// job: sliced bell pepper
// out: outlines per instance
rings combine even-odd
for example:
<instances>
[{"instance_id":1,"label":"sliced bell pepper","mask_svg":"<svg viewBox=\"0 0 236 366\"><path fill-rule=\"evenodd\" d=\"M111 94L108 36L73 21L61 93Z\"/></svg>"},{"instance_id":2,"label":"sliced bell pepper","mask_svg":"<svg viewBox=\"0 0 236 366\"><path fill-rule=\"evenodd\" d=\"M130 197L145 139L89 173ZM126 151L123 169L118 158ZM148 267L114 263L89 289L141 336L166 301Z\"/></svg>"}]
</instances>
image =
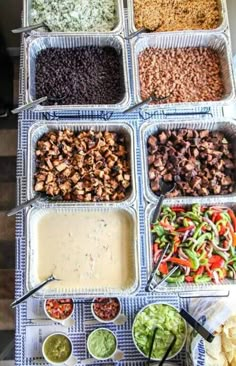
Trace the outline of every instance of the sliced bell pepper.
<instances>
[{"instance_id":1,"label":"sliced bell pepper","mask_svg":"<svg viewBox=\"0 0 236 366\"><path fill-rule=\"evenodd\" d=\"M217 255L212 255L211 259L210 257L208 261L208 262L210 265L211 270L218 268L223 268L225 264L225 262L223 258L221 256Z\"/></svg>"},{"instance_id":2,"label":"sliced bell pepper","mask_svg":"<svg viewBox=\"0 0 236 366\"><path fill-rule=\"evenodd\" d=\"M196 253L189 249L185 249L184 251L186 255L190 258L191 266L194 270L197 270L198 269L200 264L199 262L199 258L198 258Z\"/></svg>"},{"instance_id":3,"label":"sliced bell pepper","mask_svg":"<svg viewBox=\"0 0 236 366\"><path fill-rule=\"evenodd\" d=\"M228 225L228 227L230 231L232 238L234 248L235 246L236 248L236 234L233 229L232 225Z\"/></svg>"},{"instance_id":4,"label":"sliced bell pepper","mask_svg":"<svg viewBox=\"0 0 236 366\"><path fill-rule=\"evenodd\" d=\"M235 233L236 231L236 218L234 213L233 210L229 209L227 211L232 221L233 226Z\"/></svg>"},{"instance_id":5,"label":"sliced bell pepper","mask_svg":"<svg viewBox=\"0 0 236 366\"><path fill-rule=\"evenodd\" d=\"M179 275L181 276L172 277L168 277L170 278L166 279L166 282L171 283L180 283L184 282L185 278L185 276L183 275Z\"/></svg>"},{"instance_id":6,"label":"sliced bell pepper","mask_svg":"<svg viewBox=\"0 0 236 366\"><path fill-rule=\"evenodd\" d=\"M190 225L192 226L178 228L176 231L179 232L185 232L193 229L196 227L194 225Z\"/></svg>"},{"instance_id":7,"label":"sliced bell pepper","mask_svg":"<svg viewBox=\"0 0 236 366\"><path fill-rule=\"evenodd\" d=\"M167 260L169 261L169 262L180 265L186 267L192 268L192 263L188 260L180 258L173 257Z\"/></svg>"},{"instance_id":8,"label":"sliced bell pepper","mask_svg":"<svg viewBox=\"0 0 236 366\"><path fill-rule=\"evenodd\" d=\"M172 211L177 212L185 212L185 209L182 207L175 206L177 207L173 206L175 207L171 207Z\"/></svg>"},{"instance_id":9,"label":"sliced bell pepper","mask_svg":"<svg viewBox=\"0 0 236 366\"><path fill-rule=\"evenodd\" d=\"M196 273L196 275L202 275L203 274L205 269L204 266L200 266Z\"/></svg>"},{"instance_id":10,"label":"sliced bell pepper","mask_svg":"<svg viewBox=\"0 0 236 366\"><path fill-rule=\"evenodd\" d=\"M166 275L169 273L167 262L164 262L160 264L159 269L160 273Z\"/></svg>"},{"instance_id":11,"label":"sliced bell pepper","mask_svg":"<svg viewBox=\"0 0 236 366\"><path fill-rule=\"evenodd\" d=\"M185 276L185 281L189 283L190 283L194 282L194 278L191 276Z\"/></svg>"},{"instance_id":12,"label":"sliced bell pepper","mask_svg":"<svg viewBox=\"0 0 236 366\"><path fill-rule=\"evenodd\" d=\"M194 282L197 283L203 283L210 282L212 280L211 277L210 277L207 275L198 275L194 276Z\"/></svg>"},{"instance_id":13,"label":"sliced bell pepper","mask_svg":"<svg viewBox=\"0 0 236 366\"><path fill-rule=\"evenodd\" d=\"M157 252L158 248L158 244L156 243L154 243L153 246L153 254L155 254Z\"/></svg>"}]
</instances>

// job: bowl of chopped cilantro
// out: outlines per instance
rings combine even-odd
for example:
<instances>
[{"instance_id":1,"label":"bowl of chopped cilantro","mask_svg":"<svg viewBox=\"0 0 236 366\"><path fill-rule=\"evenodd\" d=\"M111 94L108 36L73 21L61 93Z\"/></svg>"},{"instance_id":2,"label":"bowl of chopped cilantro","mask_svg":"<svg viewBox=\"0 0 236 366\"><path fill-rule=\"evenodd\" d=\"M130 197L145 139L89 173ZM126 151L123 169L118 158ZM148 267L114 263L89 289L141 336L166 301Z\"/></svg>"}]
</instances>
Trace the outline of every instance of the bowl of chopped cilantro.
<instances>
[{"instance_id":1,"label":"bowl of chopped cilantro","mask_svg":"<svg viewBox=\"0 0 236 366\"><path fill-rule=\"evenodd\" d=\"M174 335L176 336L176 340L168 358L168 360L174 358L182 349L186 341L187 331L187 326L185 321L181 316L176 308L168 304L159 304L155 303L146 306L138 312L134 320L132 330L133 341L137 349L144 357L148 357L150 349L154 331L157 328L151 356L151 360L157 361L161 360L172 341Z\"/></svg>"}]
</instances>

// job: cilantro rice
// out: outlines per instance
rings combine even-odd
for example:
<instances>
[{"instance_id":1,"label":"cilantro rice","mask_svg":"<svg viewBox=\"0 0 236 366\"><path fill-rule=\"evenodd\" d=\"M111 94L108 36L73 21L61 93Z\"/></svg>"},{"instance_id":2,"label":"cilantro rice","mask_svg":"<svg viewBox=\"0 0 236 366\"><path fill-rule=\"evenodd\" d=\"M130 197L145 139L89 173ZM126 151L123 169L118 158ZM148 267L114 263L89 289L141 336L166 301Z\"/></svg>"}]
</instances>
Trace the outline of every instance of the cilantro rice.
<instances>
[{"instance_id":1,"label":"cilantro rice","mask_svg":"<svg viewBox=\"0 0 236 366\"><path fill-rule=\"evenodd\" d=\"M86 32L107 32L113 30L117 24L116 3L117 0L63 0L32 0L31 20L32 24L44 22L49 26L52 31L66 32L65 31L77 32L81 31Z\"/></svg>"}]
</instances>

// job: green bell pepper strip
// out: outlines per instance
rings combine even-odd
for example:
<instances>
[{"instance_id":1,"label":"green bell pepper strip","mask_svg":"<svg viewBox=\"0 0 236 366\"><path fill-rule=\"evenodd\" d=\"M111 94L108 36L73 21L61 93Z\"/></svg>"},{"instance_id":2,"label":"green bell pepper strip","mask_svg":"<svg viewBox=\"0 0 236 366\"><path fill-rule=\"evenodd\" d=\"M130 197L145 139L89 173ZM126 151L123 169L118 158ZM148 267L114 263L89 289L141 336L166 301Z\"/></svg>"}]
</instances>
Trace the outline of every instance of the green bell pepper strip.
<instances>
[{"instance_id":1,"label":"green bell pepper strip","mask_svg":"<svg viewBox=\"0 0 236 366\"><path fill-rule=\"evenodd\" d=\"M227 262L229 259L224 253L224 252L219 251L215 249L214 249L213 253L216 254L218 254L220 256Z\"/></svg>"},{"instance_id":2,"label":"green bell pepper strip","mask_svg":"<svg viewBox=\"0 0 236 366\"><path fill-rule=\"evenodd\" d=\"M189 249L183 249L184 253L188 256L192 264L192 268L193 270L197 270L198 269L200 265L199 260L199 258L198 258L196 253Z\"/></svg>"},{"instance_id":3,"label":"green bell pepper strip","mask_svg":"<svg viewBox=\"0 0 236 366\"><path fill-rule=\"evenodd\" d=\"M191 219L192 220L197 222L198 223L202 221L200 217L195 214L191 212L186 212L188 213L184 213L183 216Z\"/></svg>"},{"instance_id":4,"label":"green bell pepper strip","mask_svg":"<svg viewBox=\"0 0 236 366\"><path fill-rule=\"evenodd\" d=\"M202 283L212 282L210 281L212 281L211 277L210 277L206 275L197 275L195 276L194 277L194 282L196 283L200 283L198 284Z\"/></svg>"},{"instance_id":5,"label":"green bell pepper strip","mask_svg":"<svg viewBox=\"0 0 236 366\"><path fill-rule=\"evenodd\" d=\"M195 239L197 239L198 236L201 231L202 227L204 227L206 223L204 222L199 225L198 226L195 231L193 237Z\"/></svg>"},{"instance_id":6,"label":"green bell pepper strip","mask_svg":"<svg viewBox=\"0 0 236 366\"><path fill-rule=\"evenodd\" d=\"M183 283L185 280L185 276L183 275L179 275L181 276L170 277L166 279L166 282L171 283Z\"/></svg>"}]
</instances>

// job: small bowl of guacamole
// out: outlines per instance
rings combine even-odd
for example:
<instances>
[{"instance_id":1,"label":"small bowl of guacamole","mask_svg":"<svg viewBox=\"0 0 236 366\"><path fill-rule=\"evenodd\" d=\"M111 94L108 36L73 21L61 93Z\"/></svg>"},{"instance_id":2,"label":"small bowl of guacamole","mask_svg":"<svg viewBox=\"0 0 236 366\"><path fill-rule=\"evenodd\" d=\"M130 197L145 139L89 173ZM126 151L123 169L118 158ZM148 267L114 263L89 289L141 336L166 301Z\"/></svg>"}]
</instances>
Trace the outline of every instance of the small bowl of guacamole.
<instances>
[{"instance_id":1,"label":"small bowl of guacamole","mask_svg":"<svg viewBox=\"0 0 236 366\"><path fill-rule=\"evenodd\" d=\"M43 355L46 361L51 364L56 365L64 364L65 362L71 358L72 354L73 346L72 348L72 343L68 337L65 334L61 333L53 333L46 338L43 343L42 349Z\"/></svg>"},{"instance_id":2,"label":"small bowl of guacamole","mask_svg":"<svg viewBox=\"0 0 236 366\"><path fill-rule=\"evenodd\" d=\"M186 341L187 331L187 326L185 321L181 316L176 308L167 304L154 304L156 303L145 306L137 315L134 320L132 330L133 340L136 347L143 356L148 357L155 328L157 329L152 351L151 360L156 361L160 361L166 352L173 338L174 333L176 337L176 341L167 360L174 358L182 349Z\"/></svg>"},{"instance_id":3,"label":"small bowl of guacamole","mask_svg":"<svg viewBox=\"0 0 236 366\"><path fill-rule=\"evenodd\" d=\"M113 332L105 328L101 328L94 330L89 336L87 342L87 346L88 350L92 357L98 360L106 360L113 357L115 354L117 350L117 341L116 337Z\"/></svg>"}]
</instances>

